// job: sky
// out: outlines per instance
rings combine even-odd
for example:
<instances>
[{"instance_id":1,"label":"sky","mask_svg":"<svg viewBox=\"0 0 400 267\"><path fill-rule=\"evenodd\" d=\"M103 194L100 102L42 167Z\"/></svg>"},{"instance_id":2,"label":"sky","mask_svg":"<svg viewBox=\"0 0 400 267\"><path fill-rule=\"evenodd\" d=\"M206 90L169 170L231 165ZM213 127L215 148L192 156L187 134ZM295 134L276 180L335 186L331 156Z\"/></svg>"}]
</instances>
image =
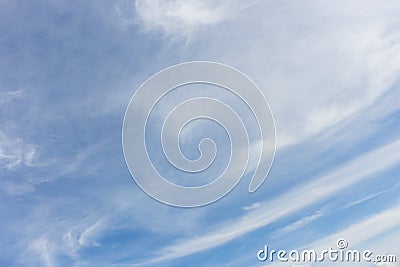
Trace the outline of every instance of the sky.
<instances>
[{"instance_id":1,"label":"sky","mask_svg":"<svg viewBox=\"0 0 400 267\"><path fill-rule=\"evenodd\" d=\"M117 267L148 266L320 266L314 263L296 264L258 261L257 252L265 246L276 249L325 249L336 246L338 238L346 238L351 249L368 249L378 254L400 255L400 15L400 3L396 1L256 1L167 0L65 1L52 0L24 1L1 0L0 8L0 266L113 266ZM123 119L129 101L139 86L152 75L171 65L196 60L218 62L232 66L249 76L264 93L274 116L276 128L276 151L274 163L266 180L256 192L249 194L250 171L228 195L212 204L196 208L178 208L162 204L145 194L133 180L125 163L121 141ZM231 101L235 107L240 105L215 87L188 87L169 97L154 110L147 141L160 171L175 182L196 185L212 181L223 168L229 148L224 130L210 122L194 123L182 131L182 151L190 159L198 158L197 142L205 136L213 136L219 149L216 165L197 179L180 175L166 163L160 152L157 127L168 110L190 96L210 95ZM324 263L333 266L399 266L395 264L346 263ZM242 109L245 118L248 111Z\"/></svg>"}]
</instances>

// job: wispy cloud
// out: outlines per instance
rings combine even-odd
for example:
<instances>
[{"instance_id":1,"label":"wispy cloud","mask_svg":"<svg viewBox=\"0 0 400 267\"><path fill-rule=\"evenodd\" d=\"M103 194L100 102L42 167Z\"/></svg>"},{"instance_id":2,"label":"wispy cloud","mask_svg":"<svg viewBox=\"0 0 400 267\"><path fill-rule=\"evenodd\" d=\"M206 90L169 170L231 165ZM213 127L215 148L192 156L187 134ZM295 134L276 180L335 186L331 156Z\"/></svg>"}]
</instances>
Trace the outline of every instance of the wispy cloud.
<instances>
[{"instance_id":1,"label":"wispy cloud","mask_svg":"<svg viewBox=\"0 0 400 267\"><path fill-rule=\"evenodd\" d=\"M214 261L221 245L229 245L229 252L238 247L232 240L257 231L272 231L271 239L280 234L297 234L297 230L327 221L338 213L357 208L360 203L376 203L397 192L398 188L385 190L393 182L385 180L379 189L372 186L384 180L378 173L399 165L400 143L395 142L360 156L359 152L399 138L397 125L385 128L387 122L397 124L397 115L388 116L400 108L398 86L400 67L399 2L387 0L378 2L344 1L319 2L269 1L250 1L147 0L109 2L104 0L71 6L58 0L20 6L11 1L2 1L0 30L7 32L1 37L0 66L2 76L0 88L30 88L11 91L0 90L1 117L0 144L1 197L0 216L2 238L0 264L22 266L103 266L142 260L157 266L171 260L202 251L213 255L205 265L220 265ZM296 169L276 161L281 184L269 183L275 199L258 193L246 204L238 203L235 192L214 205L192 210L182 210L164 206L145 195L134 183L124 165L120 141L121 123L124 109L134 89L149 75L171 64L195 59L219 61L234 66L248 74L263 90L270 104L276 120L279 156L291 158L298 163L300 157L310 164ZM381 238L377 246L384 248L399 240L397 207L375 213L366 209L349 218L336 233L315 233L314 240L331 243L328 237L347 234L351 245ZM305 158L317 151L325 151L329 159L322 159L317 168ZM323 141L304 151L295 146L311 139ZM284 168L298 172L304 182L285 176ZM344 146L342 155L335 155L335 148L328 152L326 146ZM345 152L355 160L336 166ZM176 262L184 267L193 264L191 256ZM249 266L245 255L237 265L230 262L226 266ZM313 174L325 169L323 174L310 178L305 172ZM241 249L255 258L251 247ZM124 18L129 25L121 30L120 23ZM187 131L187 141L191 143L192 131ZM368 140L366 131L375 136L373 141ZM364 186L371 192L362 194ZM238 255L221 254L233 258ZM350 146L362 142L363 146ZM289 185L286 190L279 185ZM336 194L346 198L335 198Z\"/></svg>"},{"instance_id":2,"label":"wispy cloud","mask_svg":"<svg viewBox=\"0 0 400 267\"><path fill-rule=\"evenodd\" d=\"M19 166L20 165L32 166L34 162L36 151L35 147L31 144L27 144L20 138L13 138L0 131L0 167L10 170Z\"/></svg>"},{"instance_id":3,"label":"wispy cloud","mask_svg":"<svg viewBox=\"0 0 400 267\"><path fill-rule=\"evenodd\" d=\"M285 192L280 196L272 200L261 203L261 207L248 213L244 216L235 220L235 222L228 225L224 225L209 233L205 233L199 237L190 238L175 243L163 249L160 255L144 263L152 263L166 261L188 255L215 247L223 244L233 239L258 229L304 208L311 205L316 204L342 190L360 182L376 172L384 170L394 165L399 163L398 159L400 154L400 140L363 155L335 169L329 173L306 184ZM376 161L377 157L381 160Z\"/></svg>"},{"instance_id":4,"label":"wispy cloud","mask_svg":"<svg viewBox=\"0 0 400 267\"><path fill-rule=\"evenodd\" d=\"M277 235L281 236L301 228L318 219L319 218L320 218L327 214L325 213L323 207L322 209L310 215L305 216L298 220L278 230L276 234Z\"/></svg>"},{"instance_id":5,"label":"wispy cloud","mask_svg":"<svg viewBox=\"0 0 400 267\"><path fill-rule=\"evenodd\" d=\"M257 203L254 203L250 206L246 206L242 208L245 210L251 210L259 208L261 205L261 203L259 202L255 202Z\"/></svg>"},{"instance_id":6,"label":"wispy cloud","mask_svg":"<svg viewBox=\"0 0 400 267\"><path fill-rule=\"evenodd\" d=\"M54 255L55 250L54 245L45 238L41 237L33 241L29 246L26 252L25 251L25 255L31 251L32 252L37 253L40 257L39 261L35 256L37 255L29 256L28 255L29 259L23 259L22 262L28 261L27 263L31 264L34 263L48 267L53 267L57 265Z\"/></svg>"},{"instance_id":7,"label":"wispy cloud","mask_svg":"<svg viewBox=\"0 0 400 267\"><path fill-rule=\"evenodd\" d=\"M350 203L349 203L343 207L343 209L355 206L356 205L357 205L375 198L393 190L399 187L400 185L400 183L397 183L397 184L393 186L388 189L382 190L376 193L374 193L370 195L364 197L360 199L354 201Z\"/></svg>"},{"instance_id":8,"label":"wispy cloud","mask_svg":"<svg viewBox=\"0 0 400 267\"><path fill-rule=\"evenodd\" d=\"M271 105L277 124L277 139L280 147L298 143L331 127L354 115L358 116L373 105L375 100L385 94L397 82L400 69L399 58L400 44L398 34L399 18L393 10L399 10L399 4L394 1L387 1L383 4L370 2L367 7L361 7L359 2L332 2L322 5L316 1L312 1L305 5L288 1L275 5L270 2L260 1L250 9L251 13L243 12L241 22L215 25L213 35L203 45L197 56L216 58L246 71L264 91Z\"/></svg>"},{"instance_id":9,"label":"wispy cloud","mask_svg":"<svg viewBox=\"0 0 400 267\"><path fill-rule=\"evenodd\" d=\"M213 26L226 19L235 15L241 9L248 5L244 5L238 1L231 0L218 3L214 1L182 0L167 1L157 0L139 0L135 2L136 13L144 29L150 31L158 31L169 37L176 38L188 38L196 31L204 27Z\"/></svg>"},{"instance_id":10,"label":"wispy cloud","mask_svg":"<svg viewBox=\"0 0 400 267\"><path fill-rule=\"evenodd\" d=\"M348 227L306 246L305 247L314 249L318 250L321 249L325 249L330 246L334 246L338 239L345 238L353 248L362 243L380 235L383 233L388 232L400 226L400 206L398 202L396 205L379 213L369 216L365 219L359 222L353 224Z\"/></svg>"},{"instance_id":11,"label":"wispy cloud","mask_svg":"<svg viewBox=\"0 0 400 267\"><path fill-rule=\"evenodd\" d=\"M101 245L97 242L95 240L96 235L101 232L104 228L104 224L100 221L97 221L95 224L85 229L81 234L78 240L79 245L81 246L92 245L96 246L100 246Z\"/></svg>"},{"instance_id":12,"label":"wispy cloud","mask_svg":"<svg viewBox=\"0 0 400 267\"><path fill-rule=\"evenodd\" d=\"M18 89L20 90L10 91L6 91L0 92L0 105L5 103L10 102L16 99L21 98L27 95L27 93L22 89Z\"/></svg>"}]
</instances>

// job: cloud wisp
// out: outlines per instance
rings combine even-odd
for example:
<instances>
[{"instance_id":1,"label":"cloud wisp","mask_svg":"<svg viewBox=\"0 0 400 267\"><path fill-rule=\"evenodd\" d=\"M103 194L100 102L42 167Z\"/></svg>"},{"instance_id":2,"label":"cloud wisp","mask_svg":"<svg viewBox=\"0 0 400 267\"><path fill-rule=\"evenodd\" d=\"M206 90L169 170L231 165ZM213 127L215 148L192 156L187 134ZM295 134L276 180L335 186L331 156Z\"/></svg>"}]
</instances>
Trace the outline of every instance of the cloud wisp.
<instances>
[{"instance_id":1,"label":"cloud wisp","mask_svg":"<svg viewBox=\"0 0 400 267\"><path fill-rule=\"evenodd\" d=\"M306 184L293 189L272 200L261 203L260 207L249 212L241 218L236 219L234 223L225 224L213 231L205 234L199 237L190 238L182 240L164 248L159 255L154 258L140 264L149 264L166 261L192 254L201 251L216 247L245 234L249 233L311 205L316 204L325 199L332 196L339 191L361 182L373 174L391 167L399 163L398 159L400 155L400 140L374 150L357 158ZM381 160L376 161L377 157Z\"/></svg>"},{"instance_id":2,"label":"cloud wisp","mask_svg":"<svg viewBox=\"0 0 400 267\"><path fill-rule=\"evenodd\" d=\"M146 31L159 31L167 37L175 39L190 38L192 34L201 29L213 26L231 17L236 15L238 11L252 4L245 5L235 0L231 0L218 3L214 1L184 0L167 1L157 0L137 0L135 4L136 13L140 23Z\"/></svg>"}]
</instances>

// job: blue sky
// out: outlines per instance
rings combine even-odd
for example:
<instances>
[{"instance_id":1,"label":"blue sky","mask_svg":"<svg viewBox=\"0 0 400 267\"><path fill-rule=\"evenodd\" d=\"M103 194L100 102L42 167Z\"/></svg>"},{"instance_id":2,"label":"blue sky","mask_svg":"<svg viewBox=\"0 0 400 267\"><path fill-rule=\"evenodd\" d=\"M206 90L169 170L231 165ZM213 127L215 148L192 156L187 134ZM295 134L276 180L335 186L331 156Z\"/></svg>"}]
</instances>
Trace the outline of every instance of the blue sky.
<instances>
[{"instance_id":1,"label":"blue sky","mask_svg":"<svg viewBox=\"0 0 400 267\"><path fill-rule=\"evenodd\" d=\"M229 0L220 5L214 1L183 0L167 1L153 0L125 1L0 1L0 266L262 266L255 253L266 245L277 249L324 248L335 245L338 238L347 238L351 248L370 249L377 253L400 255L400 43L400 3L396 1L249 1ZM122 154L121 135L124 112L133 93L149 76L171 65L191 60L210 60L230 65L244 72L256 82L268 100L275 118L277 143L276 158L267 180L256 193L250 194L246 191L251 178L247 175L229 195L211 205L193 209L176 208L161 204L143 193L130 176ZM225 144L222 130L207 124L193 124L183 135L183 150L190 157L197 156L192 144L203 134L215 135L222 148ZM174 97L169 97L164 107L173 106ZM191 93L214 92L209 87ZM160 108L156 120L164 111ZM268 266L290 265L274 263Z\"/></svg>"}]
</instances>

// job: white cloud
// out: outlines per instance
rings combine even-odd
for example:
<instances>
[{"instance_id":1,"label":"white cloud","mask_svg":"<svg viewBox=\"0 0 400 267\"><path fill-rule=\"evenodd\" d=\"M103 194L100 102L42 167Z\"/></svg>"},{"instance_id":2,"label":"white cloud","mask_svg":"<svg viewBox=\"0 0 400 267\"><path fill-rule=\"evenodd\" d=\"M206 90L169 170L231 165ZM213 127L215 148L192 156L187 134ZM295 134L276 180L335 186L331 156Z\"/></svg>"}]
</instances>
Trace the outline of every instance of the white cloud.
<instances>
[{"instance_id":1,"label":"white cloud","mask_svg":"<svg viewBox=\"0 0 400 267\"><path fill-rule=\"evenodd\" d=\"M97 221L95 224L85 229L81 234L78 240L79 245L82 246L89 246L87 245L96 246L100 246L100 244L96 241L96 237L104 228L104 223L100 221Z\"/></svg>"},{"instance_id":2,"label":"white cloud","mask_svg":"<svg viewBox=\"0 0 400 267\"><path fill-rule=\"evenodd\" d=\"M362 180L379 171L389 168L398 162L400 154L400 140L386 146L372 151L357 158L323 176L304 185L283 193L275 199L261 203L261 207L253 211L249 212L244 216L235 220L233 224L224 224L215 230L198 237L189 238L173 244L161 250L161 255L157 256L145 263L152 263L165 261L185 256L194 253L216 247L245 234L251 232L313 204L316 204L342 190L362 181ZM381 160L376 161L377 157Z\"/></svg>"},{"instance_id":3,"label":"white cloud","mask_svg":"<svg viewBox=\"0 0 400 267\"><path fill-rule=\"evenodd\" d=\"M227 5L209 1L138 1L136 8L141 24L147 31L159 31L172 38L190 38L191 34L201 29L211 29L215 31L195 46L199 51L188 48L189 54L179 58L209 58L233 65L241 69L258 83L267 95L277 120L280 144L292 144L304 139L373 106L374 101L387 91L397 78L399 67L399 45L396 1L369 2L353 1L328 2L320 3L312 1L299 5L291 1L283 1L275 5L268 1L262 1L250 12L241 14L240 19L231 20L231 10L238 10ZM363 157L305 186L296 188L278 199L250 206L248 210L257 209L240 218L238 223L219 227L203 236L186 239L165 249L158 260L174 258L217 246L234 238L259 228L310 204L318 201L360 181L370 174L392 165L399 158L398 145L393 145L376 151L368 157ZM132 206L132 195L143 195L133 190L122 191L117 188L111 198L112 208L126 206L124 211L130 211L141 226L161 231L175 225L177 229L195 224L197 217L191 218L182 215L177 218L157 206L151 216L143 210L147 208L142 200ZM68 217L71 229L63 226L62 217L48 228L62 228L57 234L62 236L66 232L63 242L68 246L96 242L95 236L97 220L81 223L82 217L74 219L72 214L62 214ZM35 146L22 145L23 153L0 142L0 167L10 168L32 164L36 155ZM35 216L23 222L30 228L19 227L15 232L22 231L30 235L39 231L47 231L49 216ZM39 238L32 246L48 265L52 263L53 248L47 239ZM86 155L78 155L66 171L72 171L81 168ZM71 205L66 202L54 204L53 210ZM16 192L30 191L29 187L12 189ZM291 225L295 227L307 223L305 219ZM105 201L100 201L93 206L101 207ZM39 223L41 227L34 228L30 223ZM388 106L383 107L382 114L387 114ZM101 217L102 213L96 210L94 214ZM89 214L91 211L82 206L83 210ZM393 106L400 102L393 98ZM108 103L101 110L110 109ZM7 99L14 99L16 93Z\"/></svg>"},{"instance_id":4,"label":"white cloud","mask_svg":"<svg viewBox=\"0 0 400 267\"><path fill-rule=\"evenodd\" d=\"M78 254L77 253L78 248L79 248L78 244L77 239L71 232L68 232L63 235L63 236L61 245L66 254L72 258L77 258Z\"/></svg>"},{"instance_id":5,"label":"white cloud","mask_svg":"<svg viewBox=\"0 0 400 267\"><path fill-rule=\"evenodd\" d=\"M22 166L29 167L33 167L37 166L37 155L36 148L34 145L24 142L24 140L20 138L11 137L0 131L0 170L11 171L15 170ZM0 182L0 190L5 192L7 195L14 196L21 195L35 191L34 184L39 182L30 179L26 179L22 182L18 179L2 179Z\"/></svg>"},{"instance_id":6,"label":"white cloud","mask_svg":"<svg viewBox=\"0 0 400 267\"><path fill-rule=\"evenodd\" d=\"M259 202L255 202L257 203L254 203L250 206L246 206L242 208L245 210L251 210L259 208L261 205L261 203Z\"/></svg>"},{"instance_id":7,"label":"white cloud","mask_svg":"<svg viewBox=\"0 0 400 267\"><path fill-rule=\"evenodd\" d=\"M169 37L180 38L189 38L193 32L203 27L212 26L224 20L233 15L239 9L245 7L237 1L225 1L221 2L211 1L189 0L137 0L135 3L136 13L145 30L154 31L152 30L160 31Z\"/></svg>"},{"instance_id":8,"label":"white cloud","mask_svg":"<svg viewBox=\"0 0 400 267\"><path fill-rule=\"evenodd\" d=\"M330 246L335 246L337 240L341 238L345 238L348 242L350 247L356 247L357 245L381 234L389 231L400 226L400 204L398 204L393 207L389 209L383 211L375 215L368 217L362 221L354 224L338 232L323 238L317 241L312 244L305 246L313 249L320 250L325 249Z\"/></svg>"},{"instance_id":9,"label":"white cloud","mask_svg":"<svg viewBox=\"0 0 400 267\"><path fill-rule=\"evenodd\" d=\"M203 37L208 41L196 43L196 47L202 47L196 54L196 58L210 58L237 67L255 80L264 92L269 101L276 120L278 145L283 146L297 143L345 120L354 115L360 116L394 85L400 72L400 56L399 19L397 15L400 7L396 1L371 2L367 4L357 1L348 2L338 1L321 4L318 0L305 3L284 1L278 5L267 1L261 1L241 14L239 19L216 25L211 33Z\"/></svg>"},{"instance_id":10,"label":"white cloud","mask_svg":"<svg viewBox=\"0 0 400 267\"><path fill-rule=\"evenodd\" d=\"M13 100L18 99L27 95L27 93L22 89L18 89L20 90L10 91L0 92L0 104L2 104L13 101Z\"/></svg>"},{"instance_id":11,"label":"white cloud","mask_svg":"<svg viewBox=\"0 0 400 267\"><path fill-rule=\"evenodd\" d=\"M399 187L400 185L400 183L397 183L397 184L393 186L388 189L382 190L378 192L367 196L360 199L354 201L345 205L343 208L348 208L359 204L369 200L373 199L386 193Z\"/></svg>"},{"instance_id":12,"label":"white cloud","mask_svg":"<svg viewBox=\"0 0 400 267\"><path fill-rule=\"evenodd\" d=\"M348 243L350 249L358 249L359 251L368 250L373 251L372 260L378 255L396 255L398 260L400 249L392 244L397 244L400 237L399 224L400 226L400 203L396 203L395 205L372 216L365 217L364 219L334 233L320 239L297 250L312 249L317 251L321 251L330 247L335 248L338 240L344 238ZM376 263L375 266L396 267L398 263ZM329 265L336 266L342 266L342 263L332 263ZM352 266L358 266L359 263L348 264ZM319 266L325 264L316 264Z\"/></svg>"},{"instance_id":13,"label":"white cloud","mask_svg":"<svg viewBox=\"0 0 400 267\"><path fill-rule=\"evenodd\" d=\"M34 146L30 144L26 144L21 138L12 138L0 131L0 167L10 170L20 165L32 166L35 158L36 151Z\"/></svg>"},{"instance_id":14,"label":"white cloud","mask_svg":"<svg viewBox=\"0 0 400 267\"><path fill-rule=\"evenodd\" d=\"M299 220L292 223L278 230L277 234L280 235L285 235L285 234L301 228L306 225L316 220L326 214L321 210L320 210L315 213L311 215L307 216L304 217Z\"/></svg>"},{"instance_id":15,"label":"white cloud","mask_svg":"<svg viewBox=\"0 0 400 267\"><path fill-rule=\"evenodd\" d=\"M106 227L111 227L102 220L98 220L97 222L87 227L88 221L82 221L78 223L71 221L66 224L66 222L60 222L51 225L46 229L46 233L38 234L39 237L33 238L29 235L27 240L24 241L30 244L21 256L21 262L31 265L35 264L38 266L46 266L51 267L58 266L57 260L60 255L64 254L69 256L77 265L81 260L78 252L82 247L95 246L100 246L96 239ZM41 232L43 226L41 226L43 222L36 223L38 224L32 223L30 227L34 228L39 232ZM63 234L63 226L70 230ZM63 240L59 240L61 234Z\"/></svg>"},{"instance_id":16,"label":"white cloud","mask_svg":"<svg viewBox=\"0 0 400 267\"><path fill-rule=\"evenodd\" d=\"M54 245L47 240L46 238L42 237L37 239L36 239L29 245L28 250L28 251L39 254L41 261L42 264L38 264L40 265L48 267L53 267L57 265L55 259L54 255L55 249ZM37 258L36 258L33 254L30 262L29 260L29 264L31 264L34 262L38 262ZM23 261L27 260L28 259L24 259Z\"/></svg>"},{"instance_id":17,"label":"white cloud","mask_svg":"<svg viewBox=\"0 0 400 267\"><path fill-rule=\"evenodd\" d=\"M256 81L264 91L271 105L277 123L277 140L280 147L297 143L313 135L318 134L332 126L343 127L342 123L354 116L365 116L379 98L389 91L398 79L400 68L400 37L397 30L400 24L396 11L400 10L400 5L394 1L370 2L366 5L360 2L332 2L322 5L317 1L300 4L289 2L277 5L264 1L255 1L245 7L237 1L230 1L223 5L208 1L177 1L143 0L136 2L137 14L144 28L148 30L159 30L168 36L177 37L189 37L190 33L204 27L213 26L213 31L202 36L206 41L198 41L192 48L202 47L199 51L188 50L177 53L183 58L186 52L191 59L193 53L198 58L212 59L238 67ZM391 103L382 109L378 116L383 116L389 112L396 103ZM226 23L218 23L229 18Z\"/></svg>"},{"instance_id":18,"label":"white cloud","mask_svg":"<svg viewBox=\"0 0 400 267\"><path fill-rule=\"evenodd\" d=\"M83 170L85 170L85 173L96 174L97 170L100 164L96 162L90 162L91 158L95 156L105 146L106 146L109 140L105 141L97 144L93 144L89 145L84 148L79 150L74 156L68 159L68 162L63 162L60 173L62 175L70 174L78 170L82 173Z\"/></svg>"}]
</instances>

